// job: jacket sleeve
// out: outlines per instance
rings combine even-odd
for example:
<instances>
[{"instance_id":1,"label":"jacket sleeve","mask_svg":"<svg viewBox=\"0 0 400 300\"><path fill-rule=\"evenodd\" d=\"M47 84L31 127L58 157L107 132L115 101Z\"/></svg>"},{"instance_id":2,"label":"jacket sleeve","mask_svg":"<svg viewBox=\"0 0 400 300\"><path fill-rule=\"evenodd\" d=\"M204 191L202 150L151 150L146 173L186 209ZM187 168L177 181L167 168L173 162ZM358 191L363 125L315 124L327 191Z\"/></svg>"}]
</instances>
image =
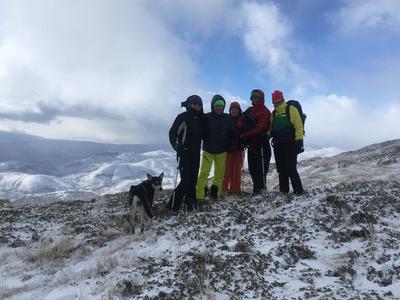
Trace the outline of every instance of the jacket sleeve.
<instances>
[{"instance_id":1,"label":"jacket sleeve","mask_svg":"<svg viewBox=\"0 0 400 300\"><path fill-rule=\"evenodd\" d=\"M257 122L256 126L252 129L243 133L246 137L250 139L261 133L267 133L268 130L270 125L270 118L271 114L268 109L267 109L260 111L257 116L256 114Z\"/></svg>"},{"instance_id":2,"label":"jacket sleeve","mask_svg":"<svg viewBox=\"0 0 400 300\"><path fill-rule=\"evenodd\" d=\"M182 115L178 115L175 120L172 126L169 131L169 139L170 143L174 150L176 150L178 135L178 129L183 121Z\"/></svg>"},{"instance_id":3,"label":"jacket sleeve","mask_svg":"<svg viewBox=\"0 0 400 300\"><path fill-rule=\"evenodd\" d=\"M292 124L295 130L295 139L296 141L305 139L304 138L304 130L302 121L300 115L298 111L295 106L290 106L289 115L290 113L290 121Z\"/></svg>"}]
</instances>

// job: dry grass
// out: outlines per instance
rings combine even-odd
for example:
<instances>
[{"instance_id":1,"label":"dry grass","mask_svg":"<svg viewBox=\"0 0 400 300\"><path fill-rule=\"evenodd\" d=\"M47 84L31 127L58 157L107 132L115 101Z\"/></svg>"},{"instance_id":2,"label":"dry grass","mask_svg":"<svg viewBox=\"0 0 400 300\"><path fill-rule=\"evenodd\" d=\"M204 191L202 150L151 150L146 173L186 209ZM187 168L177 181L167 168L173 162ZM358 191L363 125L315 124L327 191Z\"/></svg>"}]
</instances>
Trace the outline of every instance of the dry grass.
<instances>
[{"instance_id":1,"label":"dry grass","mask_svg":"<svg viewBox=\"0 0 400 300\"><path fill-rule=\"evenodd\" d=\"M120 299L117 295L118 289L117 285L113 282L110 282L106 290L105 296L105 299L110 300L115 300Z\"/></svg>"},{"instance_id":2,"label":"dry grass","mask_svg":"<svg viewBox=\"0 0 400 300\"><path fill-rule=\"evenodd\" d=\"M10 289L3 283L0 283L0 299L5 299L8 295Z\"/></svg>"},{"instance_id":3,"label":"dry grass","mask_svg":"<svg viewBox=\"0 0 400 300\"><path fill-rule=\"evenodd\" d=\"M101 258L103 259L98 260L96 265L95 272L96 274L104 276L105 275L109 273L119 265L119 261L118 260L115 256L110 255L108 256Z\"/></svg>"},{"instance_id":4,"label":"dry grass","mask_svg":"<svg viewBox=\"0 0 400 300\"><path fill-rule=\"evenodd\" d=\"M69 257L80 245L77 245L75 241L69 238L64 237L56 241L50 241L41 243L33 249L28 249L23 250L20 254L25 262L34 263L39 262L41 263L47 261L61 260Z\"/></svg>"},{"instance_id":5,"label":"dry grass","mask_svg":"<svg viewBox=\"0 0 400 300\"><path fill-rule=\"evenodd\" d=\"M49 287L55 288L60 287L66 286L68 285L72 282L72 278L69 276L63 271L60 272L62 272L62 276L57 279L50 284L49 283Z\"/></svg>"},{"instance_id":6,"label":"dry grass","mask_svg":"<svg viewBox=\"0 0 400 300\"><path fill-rule=\"evenodd\" d=\"M0 286L0 299L5 299L10 298L22 292L26 292L30 289L29 287L24 285L24 286L13 288L8 287L8 286L3 283L1 283Z\"/></svg>"}]
</instances>

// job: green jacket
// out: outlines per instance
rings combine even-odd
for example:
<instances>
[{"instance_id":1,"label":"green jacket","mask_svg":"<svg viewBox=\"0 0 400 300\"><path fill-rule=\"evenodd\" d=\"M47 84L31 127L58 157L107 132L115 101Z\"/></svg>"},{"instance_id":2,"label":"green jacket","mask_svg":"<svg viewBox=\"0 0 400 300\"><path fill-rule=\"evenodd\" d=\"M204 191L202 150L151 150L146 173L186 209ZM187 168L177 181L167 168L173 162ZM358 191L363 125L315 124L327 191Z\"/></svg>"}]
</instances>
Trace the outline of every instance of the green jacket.
<instances>
[{"instance_id":1,"label":"green jacket","mask_svg":"<svg viewBox=\"0 0 400 300\"><path fill-rule=\"evenodd\" d=\"M289 109L290 121L286 115L286 108L288 104L284 102L276 107L274 112L271 117L271 124L270 128L269 135L274 139L290 138L296 141L304 139L304 130L302 121L300 115L298 111L295 106L290 106Z\"/></svg>"}]
</instances>

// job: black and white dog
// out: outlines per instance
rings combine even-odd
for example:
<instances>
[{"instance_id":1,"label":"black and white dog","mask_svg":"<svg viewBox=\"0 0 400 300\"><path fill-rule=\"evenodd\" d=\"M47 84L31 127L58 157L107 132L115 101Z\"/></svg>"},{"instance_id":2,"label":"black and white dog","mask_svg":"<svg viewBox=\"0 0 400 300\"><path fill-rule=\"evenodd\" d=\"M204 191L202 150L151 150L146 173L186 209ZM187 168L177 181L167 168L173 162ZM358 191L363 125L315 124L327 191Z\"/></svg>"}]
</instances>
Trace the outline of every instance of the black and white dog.
<instances>
[{"instance_id":1,"label":"black and white dog","mask_svg":"<svg viewBox=\"0 0 400 300\"><path fill-rule=\"evenodd\" d=\"M164 174L163 172L158 176L154 177L146 173L148 179L144 181L137 185L133 185L130 187L128 200L129 204L129 221L131 228L132 235L135 233L135 218L138 214L138 219L141 225L141 234L144 230L145 214L150 218L153 218L152 207L154 196L155 191L162 191L162 181Z\"/></svg>"}]
</instances>

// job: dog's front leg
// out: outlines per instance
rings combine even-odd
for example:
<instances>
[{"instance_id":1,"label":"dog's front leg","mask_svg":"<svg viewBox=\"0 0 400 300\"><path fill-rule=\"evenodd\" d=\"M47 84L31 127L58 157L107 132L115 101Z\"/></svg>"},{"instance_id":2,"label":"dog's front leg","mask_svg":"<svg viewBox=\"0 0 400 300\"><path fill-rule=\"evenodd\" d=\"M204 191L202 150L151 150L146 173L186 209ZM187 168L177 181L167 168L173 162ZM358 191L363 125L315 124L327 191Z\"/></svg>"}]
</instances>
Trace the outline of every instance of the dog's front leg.
<instances>
[{"instance_id":1,"label":"dog's front leg","mask_svg":"<svg viewBox=\"0 0 400 300\"><path fill-rule=\"evenodd\" d=\"M134 234L135 232L135 219L136 215L137 207L136 199L135 198L129 210L129 220L131 228L131 233Z\"/></svg>"},{"instance_id":2,"label":"dog's front leg","mask_svg":"<svg viewBox=\"0 0 400 300\"><path fill-rule=\"evenodd\" d=\"M141 209L140 212L140 216L141 230L142 235L144 231L144 215L145 213L143 209Z\"/></svg>"}]
</instances>

